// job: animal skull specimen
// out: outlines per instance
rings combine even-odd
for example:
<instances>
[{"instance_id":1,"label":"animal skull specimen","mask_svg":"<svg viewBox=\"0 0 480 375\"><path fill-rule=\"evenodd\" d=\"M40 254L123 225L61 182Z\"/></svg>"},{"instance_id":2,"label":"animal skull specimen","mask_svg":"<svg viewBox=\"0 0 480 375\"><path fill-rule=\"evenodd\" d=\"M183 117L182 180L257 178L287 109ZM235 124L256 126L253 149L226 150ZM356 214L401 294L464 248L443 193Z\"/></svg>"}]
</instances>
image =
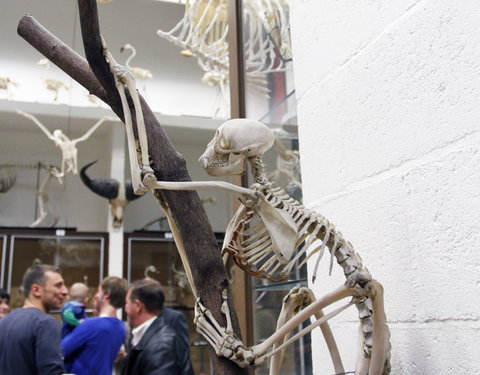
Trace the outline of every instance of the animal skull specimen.
<instances>
[{"instance_id":1,"label":"animal skull specimen","mask_svg":"<svg viewBox=\"0 0 480 375\"><path fill-rule=\"evenodd\" d=\"M298 260L303 264L313 256L317 256L311 282L315 281L318 264L326 252L330 252L330 269L335 261L343 268L347 283L300 310L311 298L288 298L287 301L297 301L299 305L284 307L289 311L299 311L294 317L289 313L281 313L280 326L274 334L259 345L247 347L234 335L230 317L227 293L223 293L222 311L227 318L227 327L220 326L207 308L203 306L198 296L179 233L168 211L166 214L194 295L197 299L195 323L198 331L208 340L218 355L228 358L242 367L259 365L268 358L272 358L271 374L278 374L281 351L286 346L319 325L325 338L336 373L345 372L327 321L352 305L356 305L360 319L360 335L361 348L358 354L356 374L365 375L381 375L389 373L389 334L383 304L383 287L372 277L351 245L329 221L317 213L305 208L279 188L273 188L264 169L262 154L274 144L274 135L268 127L258 122L244 119L230 120L222 124L200 159L207 173L214 176L242 174L249 162L255 183L248 189L220 181L182 182L156 181L148 162L148 144L140 105L134 79L119 66L105 47L105 54L111 70L116 79L117 88L122 99L135 193L142 193L152 189L193 190L205 188L219 188L242 194L242 204L227 227L223 250L225 254L231 254L236 264L252 275L277 281L284 280ZM138 142L140 154L137 158L137 141L133 135L130 109L125 98L125 85L132 96L137 118ZM314 315L317 320L294 336L280 344L292 330L304 321ZM349 297L350 301L341 307L324 315L323 309L340 300Z\"/></svg>"},{"instance_id":2,"label":"animal skull specimen","mask_svg":"<svg viewBox=\"0 0 480 375\"><path fill-rule=\"evenodd\" d=\"M211 142L209 143L205 152L200 158L207 173L212 176L217 176L238 175L244 173L247 159L255 155L261 155L271 147L274 140L270 129L264 125L260 127L254 126L250 123L246 123L240 119L234 119L226 122L220 126ZM255 140L252 143L252 136Z\"/></svg>"},{"instance_id":3,"label":"animal skull specimen","mask_svg":"<svg viewBox=\"0 0 480 375\"><path fill-rule=\"evenodd\" d=\"M80 176L84 184L94 193L108 199L111 206L111 210L113 221L113 228L120 228L123 221L123 214L124 208L128 203L141 197L133 193L132 185L130 181L123 183L113 179L100 178L92 179L86 174L86 170L98 161L94 161L81 168L80 172Z\"/></svg>"}]
</instances>

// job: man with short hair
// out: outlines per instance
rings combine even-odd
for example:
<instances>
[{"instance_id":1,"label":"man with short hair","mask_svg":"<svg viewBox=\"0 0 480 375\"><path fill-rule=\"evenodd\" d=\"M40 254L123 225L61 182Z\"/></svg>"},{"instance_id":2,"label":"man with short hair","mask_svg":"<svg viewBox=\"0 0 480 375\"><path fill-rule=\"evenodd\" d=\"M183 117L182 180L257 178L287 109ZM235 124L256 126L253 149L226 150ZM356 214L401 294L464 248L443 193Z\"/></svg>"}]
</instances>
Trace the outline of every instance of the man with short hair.
<instances>
[{"instance_id":1,"label":"man with short hair","mask_svg":"<svg viewBox=\"0 0 480 375\"><path fill-rule=\"evenodd\" d=\"M23 277L22 288L26 296L24 307L15 310L0 321L0 374L29 375L54 375L63 374L63 363L60 351L61 332L59 324L48 312L54 309L60 309L68 292L59 269L50 265L36 265L28 268Z\"/></svg>"},{"instance_id":2,"label":"man with short hair","mask_svg":"<svg viewBox=\"0 0 480 375\"><path fill-rule=\"evenodd\" d=\"M102 281L94 298L94 307L99 317L88 318L82 323L71 333L62 340L61 344L65 358L66 370L77 375L111 375L114 361L125 338L125 328L123 322L116 318L116 310L122 308L127 289L127 284L126 280L114 276L106 278Z\"/></svg>"},{"instance_id":3,"label":"man with short hair","mask_svg":"<svg viewBox=\"0 0 480 375\"><path fill-rule=\"evenodd\" d=\"M164 297L161 285L152 279L135 281L129 288L125 302L125 310L132 328L132 347L125 360L123 375L189 375L193 373L189 358L189 348L185 341L169 326L161 313L164 302Z\"/></svg>"}]
</instances>

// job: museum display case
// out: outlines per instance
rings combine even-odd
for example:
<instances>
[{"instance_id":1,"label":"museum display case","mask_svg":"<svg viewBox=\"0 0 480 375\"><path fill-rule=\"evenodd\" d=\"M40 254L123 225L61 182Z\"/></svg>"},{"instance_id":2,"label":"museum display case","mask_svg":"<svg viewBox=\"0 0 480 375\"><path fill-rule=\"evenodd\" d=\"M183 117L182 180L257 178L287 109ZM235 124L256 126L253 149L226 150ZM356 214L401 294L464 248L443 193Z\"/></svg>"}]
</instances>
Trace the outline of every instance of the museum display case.
<instances>
[{"instance_id":1,"label":"museum display case","mask_svg":"<svg viewBox=\"0 0 480 375\"><path fill-rule=\"evenodd\" d=\"M124 272L126 279L130 282L147 277L157 280L163 287L165 298L165 306L181 311L185 315L189 328L189 333L191 345L191 360L196 374L211 374L210 356L207 343L203 337L196 332L194 324L194 306L195 300L187 280L186 275L171 232L167 231L139 231L137 232L125 233L124 250L125 257L124 266ZM224 233L215 233L219 246L220 251Z\"/></svg>"},{"instance_id":2,"label":"museum display case","mask_svg":"<svg viewBox=\"0 0 480 375\"><path fill-rule=\"evenodd\" d=\"M90 313L93 306L93 297L97 290L100 281L106 276L108 260L108 234L97 232L78 232L73 229L67 228L45 229L11 228L1 227L0 232L0 237L3 243L1 280L4 288L11 293L11 309L23 306L24 296L21 290L22 277L26 269L32 265L44 263L55 265L61 269L66 285L70 286L75 282L84 282L89 288L89 302L86 309ZM58 311L52 313L57 316Z\"/></svg>"}]
</instances>

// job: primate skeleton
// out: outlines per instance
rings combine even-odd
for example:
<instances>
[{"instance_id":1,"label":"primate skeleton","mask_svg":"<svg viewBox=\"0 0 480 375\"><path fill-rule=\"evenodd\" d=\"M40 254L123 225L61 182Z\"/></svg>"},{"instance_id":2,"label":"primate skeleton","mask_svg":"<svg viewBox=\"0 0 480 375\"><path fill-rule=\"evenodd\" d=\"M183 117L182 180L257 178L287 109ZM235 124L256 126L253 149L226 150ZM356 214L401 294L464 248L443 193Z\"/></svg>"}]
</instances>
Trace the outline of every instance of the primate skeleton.
<instances>
[{"instance_id":1,"label":"primate skeleton","mask_svg":"<svg viewBox=\"0 0 480 375\"><path fill-rule=\"evenodd\" d=\"M277 281L284 280L301 257L304 263L314 255L318 255L312 277L315 282L318 264L326 251L330 252L330 270L335 259L342 268L346 277L346 283L334 291L315 301L312 292L306 288L294 288L285 298L275 334L258 345L247 347L234 334L231 322L226 290L222 295L223 301L222 310L227 320L227 327L220 326L209 311L199 300L185 252L173 219L166 213L194 295L197 299L195 310L195 323L198 331L205 337L215 350L217 355L227 357L242 367L258 365L271 357L270 374L278 374L281 362L281 351L286 346L319 325L325 338L336 374L345 372L336 344L327 322L331 318L352 305L356 305L360 317L361 345L358 353L355 373L362 375L381 375L390 373L389 356L390 351L389 334L383 304L383 287L378 281L374 280L351 245L329 221L315 212L305 208L279 188L273 188L264 169L262 155L274 144L274 135L268 127L255 121L243 119L228 120L220 126L200 160L208 174L214 176L238 175L245 172L247 163L251 166L254 182L250 188L243 188L223 181L179 182L157 181L150 166L147 140L142 111L134 77L127 69L117 64L104 44L104 54L114 76L117 89L123 104L133 186L135 194L142 194L153 189L192 190L207 188L219 188L240 194L242 203L227 227L223 248L224 254L230 254L238 266L253 275ZM125 86L129 91L134 105L138 135L138 147L133 131L132 116L126 99ZM305 320L315 315L316 321L283 343L290 332ZM349 296L351 301L324 316L322 309Z\"/></svg>"}]
</instances>

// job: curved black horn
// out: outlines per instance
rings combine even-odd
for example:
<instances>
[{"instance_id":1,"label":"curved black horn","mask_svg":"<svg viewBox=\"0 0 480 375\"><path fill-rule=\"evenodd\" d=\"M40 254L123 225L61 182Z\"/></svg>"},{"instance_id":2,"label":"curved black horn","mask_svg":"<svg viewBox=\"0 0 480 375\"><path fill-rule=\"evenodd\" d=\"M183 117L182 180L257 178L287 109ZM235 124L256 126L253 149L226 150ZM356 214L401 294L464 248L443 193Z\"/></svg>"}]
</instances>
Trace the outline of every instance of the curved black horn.
<instances>
[{"instance_id":1,"label":"curved black horn","mask_svg":"<svg viewBox=\"0 0 480 375\"><path fill-rule=\"evenodd\" d=\"M108 199L113 199L118 196L119 186L119 181L112 179L108 179L102 178L92 179L86 174L86 170L92 165L98 161L93 161L81 168L80 172L80 176L83 182L90 190L96 194Z\"/></svg>"},{"instance_id":2,"label":"curved black horn","mask_svg":"<svg viewBox=\"0 0 480 375\"><path fill-rule=\"evenodd\" d=\"M143 196L144 195L136 195L134 192L133 186L131 182L132 181L126 181L125 186L125 194L128 201L132 201L137 199Z\"/></svg>"}]
</instances>

